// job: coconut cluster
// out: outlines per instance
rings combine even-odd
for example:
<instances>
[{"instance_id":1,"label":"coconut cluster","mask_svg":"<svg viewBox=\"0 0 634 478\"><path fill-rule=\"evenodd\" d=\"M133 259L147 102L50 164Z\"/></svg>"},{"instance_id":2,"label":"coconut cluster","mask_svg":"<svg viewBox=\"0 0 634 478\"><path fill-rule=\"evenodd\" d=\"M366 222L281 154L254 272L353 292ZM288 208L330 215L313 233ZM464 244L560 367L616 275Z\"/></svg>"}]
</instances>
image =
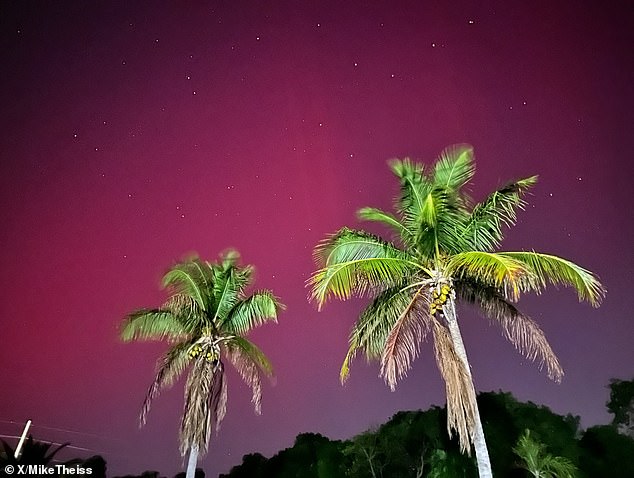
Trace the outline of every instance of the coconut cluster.
<instances>
[{"instance_id":1,"label":"coconut cluster","mask_svg":"<svg viewBox=\"0 0 634 478\"><path fill-rule=\"evenodd\" d=\"M209 362L212 362L217 359L217 356L211 349L203 350L203 348L200 344L196 344L191 347L189 354L190 358L193 359L201 355L203 356L203 358Z\"/></svg>"},{"instance_id":2,"label":"coconut cluster","mask_svg":"<svg viewBox=\"0 0 634 478\"><path fill-rule=\"evenodd\" d=\"M435 315L438 311L442 311L442 307L446 302L449 295L452 289L447 284L443 284L442 286L434 288L432 294L432 301L430 305L430 314Z\"/></svg>"}]
</instances>

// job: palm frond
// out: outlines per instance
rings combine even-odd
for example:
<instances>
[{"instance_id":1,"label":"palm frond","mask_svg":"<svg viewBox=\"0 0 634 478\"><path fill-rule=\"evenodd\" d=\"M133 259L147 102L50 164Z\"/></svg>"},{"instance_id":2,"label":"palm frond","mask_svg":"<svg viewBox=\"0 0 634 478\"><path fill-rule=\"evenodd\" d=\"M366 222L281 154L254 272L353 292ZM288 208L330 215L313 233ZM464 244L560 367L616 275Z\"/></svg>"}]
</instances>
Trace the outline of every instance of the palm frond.
<instances>
[{"instance_id":1,"label":"palm frond","mask_svg":"<svg viewBox=\"0 0 634 478\"><path fill-rule=\"evenodd\" d=\"M421 226L424 228L430 228L432 229L436 227L437 223L439 205L438 197L434 195L434 191L430 191L425 198L423 204L421 211L420 210Z\"/></svg>"},{"instance_id":2,"label":"palm frond","mask_svg":"<svg viewBox=\"0 0 634 478\"><path fill-rule=\"evenodd\" d=\"M446 267L446 273L455 278L476 281L484 285L503 290L505 297L509 297L514 301L518 300L521 292L535 288L535 282L532 273L523 263L507 255L480 251L470 251L452 255Z\"/></svg>"},{"instance_id":3,"label":"palm frond","mask_svg":"<svg viewBox=\"0 0 634 478\"><path fill-rule=\"evenodd\" d=\"M471 250L490 251L498 247L503 237L502 226L510 227L514 225L517 219L517 209L524 209L525 203L522 199L528 189L537 183L537 176L533 176L509 184L491 194L483 201L475 205L461 234L468 242Z\"/></svg>"},{"instance_id":4,"label":"palm frond","mask_svg":"<svg viewBox=\"0 0 634 478\"><path fill-rule=\"evenodd\" d=\"M236 279L235 269L232 267L217 276L214 286L214 291L213 295L214 299L212 323L217 326L227 319L230 310L240 301L242 290Z\"/></svg>"},{"instance_id":5,"label":"palm frond","mask_svg":"<svg viewBox=\"0 0 634 478\"><path fill-rule=\"evenodd\" d=\"M146 422L153 400L157 397L162 390L170 388L173 384L180 376L186 368L189 362L187 351L192 342L187 342L177 344L170 348L157 362L157 370L155 378L147 393L142 406L139 418L139 426L143 426Z\"/></svg>"},{"instance_id":6,"label":"palm frond","mask_svg":"<svg viewBox=\"0 0 634 478\"><path fill-rule=\"evenodd\" d=\"M478 305L486 317L501 326L505 336L521 354L531 361L537 362L540 370L545 366L549 378L556 382L561 382L564 372L544 333L537 323L527 316L523 314L512 304L505 299L502 294L495 289L477 283L460 281L456 283L456 289L460 299Z\"/></svg>"},{"instance_id":7,"label":"palm frond","mask_svg":"<svg viewBox=\"0 0 634 478\"><path fill-rule=\"evenodd\" d=\"M523 461L520 466L534 476L545 478L574 478L578 470L571 461L564 457L558 456L554 456L546 452L546 446L531 436L530 430L526 429L513 449L514 453L518 455Z\"/></svg>"},{"instance_id":8,"label":"palm frond","mask_svg":"<svg viewBox=\"0 0 634 478\"><path fill-rule=\"evenodd\" d=\"M388 227L394 231L403 242L404 244L413 245L414 233L408 229L400 222L398 218L391 214L376 208L368 207L357 210L357 217L362 220L378 222Z\"/></svg>"},{"instance_id":9,"label":"palm frond","mask_svg":"<svg viewBox=\"0 0 634 478\"><path fill-rule=\"evenodd\" d=\"M403 212L409 212L414 214L422 210L424 199L432 186L425 174L423 165L414 163L408 158L401 159L393 159L388 162L390 168L400 181L401 185L401 192L400 197L397 203L397 208L401 208Z\"/></svg>"},{"instance_id":10,"label":"palm frond","mask_svg":"<svg viewBox=\"0 0 634 478\"><path fill-rule=\"evenodd\" d=\"M531 273L531 287L538 292L549 283L556 286L561 285L573 287L576 291L580 301L588 301L593 307L598 307L605 296L606 290L593 273L570 261L551 255L534 252L502 252L497 255L508 258L520 264Z\"/></svg>"},{"instance_id":11,"label":"palm frond","mask_svg":"<svg viewBox=\"0 0 634 478\"><path fill-rule=\"evenodd\" d=\"M475 166L473 156L473 150L472 146L464 144L458 144L446 148L441 153L435 165L433 179L434 186L444 190L457 191L472 179L475 172Z\"/></svg>"},{"instance_id":12,"label":"palm frond","mask_svg":"<svg viewBox=\"0 0 634 478\"><path fill-rule=\"evenodd\" d=\"M273 369L272 365L264 353L252 342L244 337L236 336L229 339L224 342L229 352L239 350L242 358L247 358L256 365L263 374L269 378L273 377Z\"/></svg>"},{"instance_id":13,"label":"palm frond","mask_svg":"<svg viewBox=\"0 0 634 478\"><path fill-rule=\"evenodd\" d=\"M205 293L210 287L209 281L212 279L211 273L208 269L208 265L203 263L197 259L192 259L191 261L180 263L175 265L163 276L162 285L164 288L171 287L179 294L188 295L194 299L202 310L206 310L208 306L208 294Z\"/></svg>"},{"instance_id":14,"label":"palm frond","mask_svg":"<svg viewBox=\"0 0 634 478\"><path fill-rule=\"evenodd\" d=\"M174 316L182 325L187 332L192 334L201 329L210 325L208 317L205 310L201 309L197 301L188 294L177 293L170 296L165 303L161 306L161 310L166 310L171 312Z\"/></svg>"},{"instance_id":15,"label":"palm frond","mask_svg":"<svg viewBox=\"0 0 634 478\"><path fill-rule=\"evenodd\" d=\"M436 240L441 253L448 255L456 254L470 249L469 244L465 239L463 231L468 220L469 213L462 201L457 199L457 195L453 195L445 193L436 192L438 209L437 213L438 217L437 224L432 234L428 234L428 236L425 240L429 243ZM431 246L427 246L427 252L428 254Z\"/></svg>"},{"instance_id":16,"label":"palm frond","mask_svg":"<svg viewBox=\"0 0 634 478\"><path fill-rule=\"evenodd\" d=\"M252 402L258 416L261 412L261 383L260 374L261 372L270 377L272 376L273 370L271 364L263 353L251 342L243 338L237 338L237 339L227 343L228 357L244 381L252 389Z\"/></svg>"},{"instance_id":17,"label":"palm frond","mask_svg":"<svg viewBox=\"0 0 634 478\"><path fill-rule=\"evenodd\" d=\"M227 383L224 369L224 365L221 360L215 367L213 371L212 393L208 395L208 406L210 410L210 415L211 431L213 431L217 434L219 432L221 424L226 414L227 406Z\"/></svg>"},{"instance_id":18,"label":"palm frond","mask_svg":"<svg viewBox=\"0 0 634 478\"><path fill-rule=\"evenodd\" d=\"M340 299L346 299L355 294L361 296L370 291L382 290L391 285L402 282L403 278L409 275L420 266L411 260L410 256L404 253L394 246L373 235L360 231L355 231L345 228L319 244L315 250L315 258L325 266L316 272L308 281L308 285L312 287L309 300L317 302L319 309L325 303L330 295L334 296Z\"/></svg>"},{"instance_id":19,"label":"palm frond","mask_svg":"<svg viewBox=\"0 0 634 478\"><path fill-rule=\"evenodd\" d=\"M425 174L423 165L412 162L408 157L402 160L398 159L393 159L388 163L393 172L400 181L400 194L396 201L396 210L401 215L404 226L411 231L419 231L421 227L421 212L424 208L426 199L429 193L433 190L433 186Z\"/></svg>"},{"instance_id":20,"label":"palm frond","mask_svg":"<svg viewBox=\"0 0 634 478\"><path fill-rule=\"evenodd\" d=\"M177 340L187 335L187 330L174 314L170 310L154 309L140 309L126 316L121 326L120 336L123 341L142 340Z\"/></svg>"},{"instance_id":21,"label":"palm frond","mask_svg":"<svg viewBox=\"0 0 634 478\"><path fill-rule=\"evenodd\" d=\"M236 266L234 261L238 260L237 257L226 261L216 272L213 293L213 317L212 321L217 327L219 323L226 321L230 312L245 296L245 289L251 284L254 272L254 268L250 266L240 267Z\"/></svg>"},{"instance_id":22,"label":"palm frond","mask_svg":"<svg viewBox=\"0 0 634 478\"><path fill-rule=\"evenodd\" d=\"M469 150L461 151L458 146L455 151L447 150L445 156L441 156L437 167L436 178L432 181L426 174L422 165L413 163L408 159L391 161L390 166L401 182L401 193L396 204L396 208L401 217L401 221L404 227L413 234L413 243L404 241L408 246L417 251L425 258L435 255L437 243L442 252L453 253L465 250L464 241L460 241L463 226L468 216L466 206L468 202L463 194L458 192L458 183L467 179L473 174ZM452 152L456 152L456 158L450 156Z\"/></svg>"},{"instance_id":23,"label":"palm frond","mask_svg":"<svg viewBox=\"0 0 634 478\"><path fill-rule=\"evenodd\" d=\"M230 248L221 252L220 257L220 263L223 269L227 269L231 267L237 266L238 263L241 257L240 253L236 249Z\"/></svg>"},{"instance_id":24,"label":"palm frond","mask_svg":"<svg viewBox=\"0 0 634 478\"><path fill-rule=\"evenodd\" d=\"M350 363L355 356L358 350L362 351L368 360L379 360L382 356L390 333L401 316L409 307L415 291L406 285L401 284L390 288L380 293L362 313L351 329L349 340L349 348L341 368L340 377L342 384L348 377Z\"/></svg>"},{"instance_id":25,"label":"palm frond","mask_svg":"<svg viewBox=\"0 0 634 478\"><path fill-rule=\"evenodd\" d=\"M432 327L434 338L434 347L437 366L445 382L447 402L447 426L449 435L453 436L453 430L457 433L462 453L470 454L474 433L476 410L476 399L470 376L455 350L451 336L447 328L432 316Z\"/></svg>"},{"instance_id":26,"label":"palm frond","mask_svg":"<svg viewBox=\"0 0 634 478\"><path fill-rule=\"evenodd\" d=\"M405 375L411 367L411 363L418 356L420 345L425 338L430 328L431 320L429 313L429 287L424 283L414 293L406 307L402 310L398 319L392 328L387 338L381 359L381 374L393 392L397 382Z\"/></svg>"},{"instance_id":27,"label":"palm frond","mask_svg":"<svg viewBox=\"0 0 634 478\"><path fill-rule=\"evenodd\" d=\"M270 321L277 322L278 313L286 307L274 296L272 292L268 290L263 290L254 293L249 297L238 302L227 316L227 320L221 326L231 333L242 335L246 333L252 329Z\"/></svg>"},{"instance_id":28,"label":"palm frond","mask_svg":"<svg viewBox=\"0 0 634 478\"><path fill-rule=\"evenodd\" d=\"M349 344L348 349L340 370L340 381L342 385L345 383L349 375L350 369L350 365L352 361L356 357L359 347L358 339L351 332L349 339Z\"/></svg>"},{"instance_id":29,"label":"palm frond","mask_svg":"<svg viewBox=\"0 0 634 478\"><path fill-rule=\"evenodd\" d=\"M180 435L180 450L183 457L194 445L203 453L207 452L209 438L212 431L218 431L220 424L226 413L227 394L223 362L211 362L199 357L190 371L185 387L184 415L181 422Z\"/></svg>"}]
</instances>

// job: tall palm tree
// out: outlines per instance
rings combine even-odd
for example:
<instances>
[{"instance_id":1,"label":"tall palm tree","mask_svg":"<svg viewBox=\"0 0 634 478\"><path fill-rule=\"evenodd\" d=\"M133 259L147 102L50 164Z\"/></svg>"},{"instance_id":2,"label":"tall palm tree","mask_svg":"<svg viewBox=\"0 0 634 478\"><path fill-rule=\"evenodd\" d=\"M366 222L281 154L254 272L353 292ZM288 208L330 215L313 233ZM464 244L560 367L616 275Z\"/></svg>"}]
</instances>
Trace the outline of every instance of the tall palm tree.
<instances>
[{"instance_id":1,"label":"tall palm tree","mask_svg":"<svg viewBox=\"0 0 634 478\"><path fill-rule=\"evenodd\" d=\"M243 336L252 329L268 321L276 321L283 304L268 290L257 291L247 296L245 291L253 281L253 266L238 266L239 255L235 250L223 253L219 262L211 263L194 258L175 265L163 276L162 286L169 289L170 296L159 309L140 309L128 315L122 325L121 336L124 341L139 340L166 340L170 346L166 353L158 360L156 376L146 395L140 414L140 427L145 423L152 402L162 390L170 387L187 370L184 409L180 430L180 451L183 456L190 451L186 478L193 478L199 453L206 453L212 429L217 432L226 413L227 391L225 366L228 361L235 367L242 378L252 388L252 400L256 413L260 414L261 392L260 374L272 376L272 366L261 350Z\"/></svg>"},{"instance_id":2,"label":"tall palm tree","mask_svg":"<svg viewBox=\"0 0 634 478\"><path fill-rule=\"evenodd\" d=\"M353 325L349 339L349 348L341 369L342 383L348 375L350 362L360 349L369 359L381 360L380 374L391 388L406 374L419 352L420 345L430 331L434 339L436 362L446 384L449 433L457 432L462 451L469 453L474 445L480 477L491 476L490 462L478 410L473 382L456 315L456 301L476 304L485 315L500 325L505 335L520 353L546 367L549 378L560 381L563 371L543 332L535 322L516 308L515 304L524 292L540 292L548 284L572 286L580 298L598 306L606 291L592 273L565 259L532 251L512 252L496 252L503 238L503 227L515 225L517 210L524 207L523 195L536 183L536 175L514 182L492 193L480 203L474 203L464 191L475 171L472 147L458 144L444 150L432 168L406 159L390 161L390 166L400 183L400 193L395 203L396 215L369 207L358 210L358 218L387 225L394 232L394 241L388 241L363 231L343 228L320 243L314 251L319 268L307 282L311 287L310 298L321 308L331 296L343 300L354 296L367 296L373 299Z\"/></svg>"}]
</instances>

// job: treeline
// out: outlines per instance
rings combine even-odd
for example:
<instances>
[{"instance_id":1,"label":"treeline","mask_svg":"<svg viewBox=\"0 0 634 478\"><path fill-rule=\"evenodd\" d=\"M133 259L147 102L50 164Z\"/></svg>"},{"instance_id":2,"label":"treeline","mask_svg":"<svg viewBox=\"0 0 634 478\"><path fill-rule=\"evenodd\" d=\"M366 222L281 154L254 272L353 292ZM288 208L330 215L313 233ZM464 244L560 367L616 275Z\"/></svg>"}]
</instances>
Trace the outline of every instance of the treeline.
<instances>
[{"instance_id":1,"label":"treeline","mask_svg":"<svg viewBox=\"0 0 634 478\"><path fill-rule=\"evenodd\" d=\"M258 453L245 455L240 465L233 467L228 474L221 474L220 478L323 478L337 477L374 478L428 478L451 477L478 478L475 459L460 453L457 440L447 436L446 408L433 407L425 411L399 412L386 423L346 441L331 440L319 434L307 433L298 435L293 446L279 452L269 459ZM527 459L546 469L554 459L572 464L573 476L584 478L634 478L634 440L618 430L623 428L622 423L597 426L581 430L578 417L570 415L562 416L554 413L546 407L517 401L510 393L480 393L478 399L490 453L494 476L514 478L533 476L528 470ZM541 456L527 457L517 450L518 441L527 430ZM542 476L565 476L560 474L547 475Z\"/></svg>"},{"instance_id":2,"label":"treeline","mask_svg":"<svg viewBox=\"0 0 634 478\"><path fill-rule=\"evenodd\" d=\"M614 417L612 423L581 430L578 417L570 415L560 416L544 406L517 401L509 392L491 392L478 394L478 400L495 478L519 478L537 476L564 478L568 476L580 478L634 478L634 381L613 380L610 385L611 394L607 407ZM474 458L461 454L457 440L448 437L446 409L435 406L425 411L399 412L384 424L366 431L348 440L333 440L316 433L302 433L296 437L294 445L268 458L259 453L246 454L241 463L219 478L472 478L478 477ZM29 437L18 460L13 457L15 450L2 440L0 451L0 477L7 476L5 465L30 464L51 464L57 454L65 445L56 448ZM96 456L85 460L78 459L65 462L69 465L92 468L92 478L107 478L107 465L102 457ZM159 472L147 471L141 474L114 478L160 478ZM206 477L202 469L197 469L196 478ZM552 468L556 463L564 464L564 468ZM173 478L184 478L185 474L181 473ZM521 436L526 446L520 448Z\"/></svg>"}]
</instances>

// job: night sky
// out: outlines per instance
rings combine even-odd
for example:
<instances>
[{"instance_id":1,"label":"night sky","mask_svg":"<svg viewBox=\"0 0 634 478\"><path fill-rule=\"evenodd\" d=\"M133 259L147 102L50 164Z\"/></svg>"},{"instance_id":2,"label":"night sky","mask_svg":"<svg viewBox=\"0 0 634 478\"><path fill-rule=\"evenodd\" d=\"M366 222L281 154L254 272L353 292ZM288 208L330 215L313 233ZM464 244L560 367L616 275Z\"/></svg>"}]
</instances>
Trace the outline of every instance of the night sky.
<instances>
[{"instance_id":1,"label":"night sky","mask_svg":"<svg viewBox=\"0 0 634 478\"><path fill-rule=\"evenodd\" d=\"M523 297L519 307L540 322L567 373L561 385L554 384L472 309L459 310L477 390L510 390L517 398L547 405L556 412L580 415L583 427L609 421L605 406L609 378L631 379L634 372L631 275L634 266L632 196L634 109L634 12L630 2L437 2L171 1L5 1L0 5L0 271L0 436L18 435L26 418L33 419L35 439L72 442L68 457L103 454L111 476L154 469L170 477L182 468L177 441L182 402L181 384L157 398L146 427L139 430L136 417L164 344L119 342L118 327L125 314L139 307L159 305L165 297L158 280L170 265L194 250L209 261L230 246L257 268L257 287L272 289L289 306L276 325L267 325L250 335L276 366L276 383L264 385L261 417L252 413L250 391L233 371L229 376L229 413L202 464L210 477L229 470L247 452L269 454L292 445L295 435L306 430L344 439L386 420L397 411L444 405L444 388L428 342L410 373L393 394L378 376L378 366L357 358L343 388L337 375L346 350L348 330L365 301L332 302L321 312L307 302L306 280L313 269L312 249L320 239L344 225L385 232L357 222L354 211L363 206L390 208L399 186L386 165L389 158L409 156L430 163L447 144L472 143L478 168L471 194L477 199L509 180L539 174L541 178L503 249L532 249L564 256L597 273L609 292L601 309L578 303L570 289Z\"/></svg>"}]
</instances>

